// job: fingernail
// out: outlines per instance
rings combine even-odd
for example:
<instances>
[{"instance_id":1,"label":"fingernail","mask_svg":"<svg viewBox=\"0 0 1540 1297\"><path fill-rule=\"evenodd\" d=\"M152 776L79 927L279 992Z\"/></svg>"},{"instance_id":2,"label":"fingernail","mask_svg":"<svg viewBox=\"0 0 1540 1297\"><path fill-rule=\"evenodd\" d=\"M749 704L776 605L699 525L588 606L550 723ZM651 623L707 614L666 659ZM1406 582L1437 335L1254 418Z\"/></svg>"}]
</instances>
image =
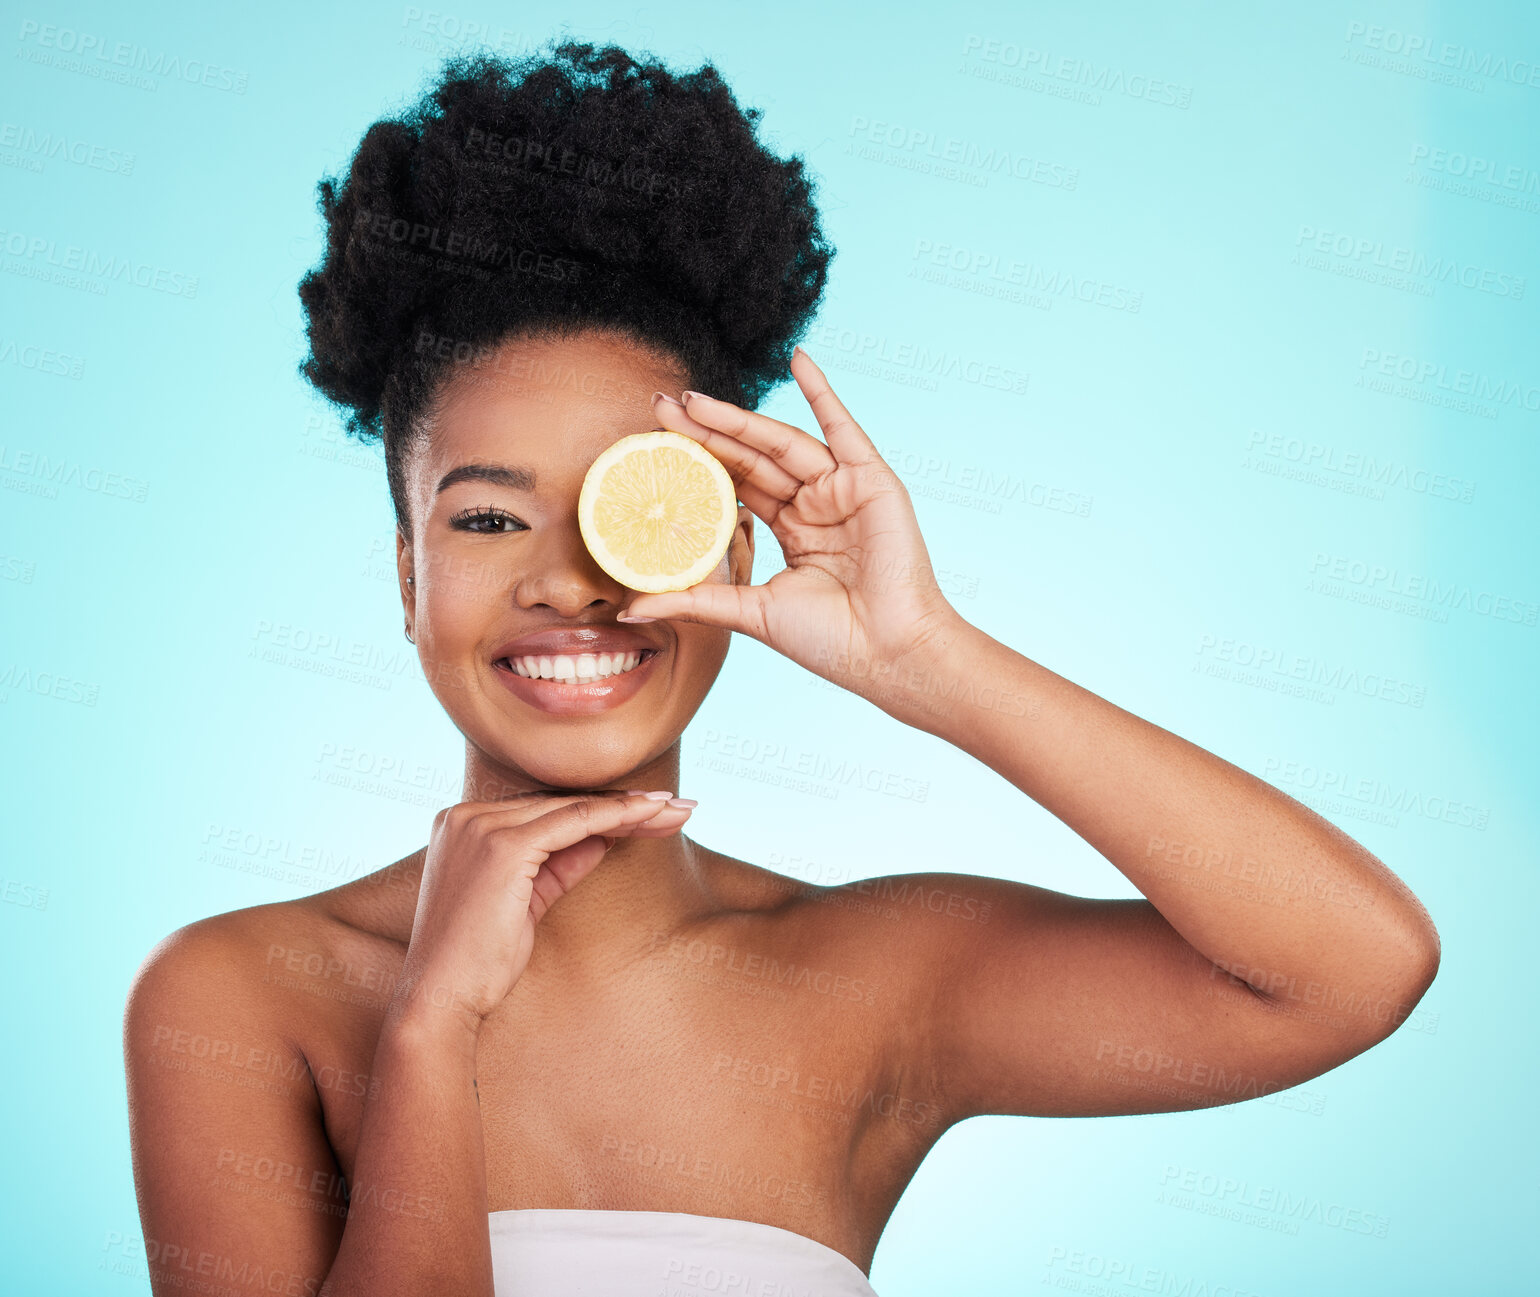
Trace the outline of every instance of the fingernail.
<instances>
[{"instance_id":1,"label":"fingernail","mask_svg":"<svg viewBox=\"0 0 1540 1297\"><path fill-rule=\"evenodd\" d=\"M672 790L656 790L649 791L644 794L647 798L660 801L672 798L674 794Z\"/></svg>"},{"instance_id":2,"label":"fingernail","mask_svg":"<svg viewBox=\"0 0 1540 1297\"><path fill-rule=\"evenodd\" d=\"M621 614L617 614L617 621L624 622L650 622L656 620L656 618L626 613Z\"/></svg>"},{"instance_id":3,"label":"fingernail","mask_svg":"<svg viewBox=\"0 0 1540 1297\"><path fill-rule=\"evenodd\" d=\"M691 390L687 390L682 394L687 400L692 397L701 397L707 395L702 393Z\"/></svg>"},{"instance_id":4,"label":"fingernail","mask_svg":"<svg viewBox=\"0 0 1540 1297\"><path fill-rule=\"evenodd\" d=\"M692 808L698 805L698 800L678 797L670 798L667 804L671 806L683 808Z\"/></svg>"},{"instance_id":5,"label":"fingernail","mask_svg":"<svg viewBox=\"0 0 1540 1297\"><path fill-rule=\"evenodd\" d=\"M682 402L675 398L661 391L656 391L653 395L654 401L661 400L673 405L682 407Z\"/></svg>"},{"instance_id":6,"label":"fingernail","mask_svg":"<svg viewBox=\"0 0 1540 1297\"><path fill-rule=\"evenodd\" d=\"M644 796L647 790L637 789L631 789L629 790L625 790L625 794L629 796Z\"/></svg>"},{"instance_id":7,"label":"fingernail","mask_svg":"<svg viewBox=\"0 0 1540 1297\"><path fill-rule=\"evenodd\" d=\"M796 344L793 349L794 353L801 353L802 355L810 357L804 348L802 348L800 344Z\"/></svg>"}]
</instances>

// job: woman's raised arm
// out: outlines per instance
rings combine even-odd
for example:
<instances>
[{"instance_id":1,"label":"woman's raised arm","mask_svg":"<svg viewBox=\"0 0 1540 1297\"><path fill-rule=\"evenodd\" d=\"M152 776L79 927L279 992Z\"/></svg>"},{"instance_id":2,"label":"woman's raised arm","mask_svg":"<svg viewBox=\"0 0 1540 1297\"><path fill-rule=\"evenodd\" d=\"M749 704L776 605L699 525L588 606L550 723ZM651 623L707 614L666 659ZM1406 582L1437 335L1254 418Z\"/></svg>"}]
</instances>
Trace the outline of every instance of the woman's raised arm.
<instances>
[{"instance_id":1,"label":"woman's raised arm","mask_svg":"<svg viewBox=\"0 0 1540 1297\"><path fill-rule=\"evenodd\" d=\"M1120 1076L1106 1082L1106 1057L1189 1055L1278 1089L1334 1067L1393 1031L1434 980L1441 954L1437 928L1412 891L1371 853L1311 809L1216 755L1093 694L995 640L957 615L940 592L907 490L809 357L798 351L791 370L827 440L705 394L655 395L654 411L668 428L697 438L726 465L742 500L781 544L787 567L761 586L707 584L638 596L625 619L662 617L721 626L754 637L799 664L970 754L1075 831L1137 886L1144 901L1091 901L1021 884L980 882L976 890L998 902L996 918L967 945L917 932L908 950L938 1027L926 1046L934 1073L951 1078L951 1113L1057 1110L1126 1111ZM1338 1004L1388 1006L1383 1014L1342 1024L1316 1009L1323 996ZM959 825L960 851L971 849L965 822ZM1215 1000L1216 977L1231 994Z\"/></svg>"}]
</instances>

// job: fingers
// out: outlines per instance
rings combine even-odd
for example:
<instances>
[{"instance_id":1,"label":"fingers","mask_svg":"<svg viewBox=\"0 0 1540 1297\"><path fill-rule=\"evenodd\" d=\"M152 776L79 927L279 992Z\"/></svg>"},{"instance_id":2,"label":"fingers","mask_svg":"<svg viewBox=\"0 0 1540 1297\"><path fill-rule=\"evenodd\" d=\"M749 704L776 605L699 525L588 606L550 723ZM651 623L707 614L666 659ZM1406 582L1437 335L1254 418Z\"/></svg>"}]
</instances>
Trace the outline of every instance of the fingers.
<instances>
[{"instance_id":1,"label":"fingers","mask_svg":"<svg viewBox=\"0 0 1540 1297\"><path fill-rule=\"evenodd\" d=\"M881 460L875 446L856 422L834 392L823 372L801 347L794 350L791 368L792 375L812 409L826 440L829 450L838 462L852 465Z\"/></svg>"},{"instance_id":2,"label":"fingers","mask_svg":"<svg viewBox=\"0 0 1540 1297\"><path fill-rule=\"evenodd\" d=\"M738 498L757 516L769 526L773 528L782 510L789 501L770 494L747 480L743 480L736 483Z\"/></svg>"},{"instance_id":3,"label":"fingers","mask_svg":"<svg viewBox=\"0 0 1540 1297\"><path fill-rule=\"evenodd\" d=\"M464 802L442 809L435 818L435 834L467 830L489 834L518 830L578 806L577 822L590 817L595 824L612 824L612 828L593 828L588 833L619 833L656 819L667 805L665 800L619 792L564 794L531 792L509 799L492 802ZM579 840L588 834L579 833L567 842L541 848L549 852ZM567 819L553 821L559 824L571 824L574 817L570 814Z\"/></svg>"},{"instance_id":4,"label":"fingers","mask_svg":"<svg viewBox=\"0 0 1540 1297\"><path fill-rule=\"evenodd\" d=\"M552 809L527 824L533 835L530 840L547 850L559 849L595 835L622 835L639 826L662 827L658 819L667 816L666 821L682 824L692 808L670 806L664 801L626 795L618 797L578 798ZM547 841L555 846L546 846Z\"/></svg>"},{"instance_id":5,"label":"fingers","mask_svg":"<svg viewBox=\"0 0 1540 1297\"><path fill-rule=\"evenodd\" d=\"M690 816L692 807L675 807L660 801L651 817L635 822L628 820L601 832L592 832L549 854L536 870L532 879L531 913L537 921L555 900L569 892L598 865L610 847L621 837L660 837L678 833Z\"/></svg>"},{"instance_id":6,"label":"fingers","mask_svg":"<svg viewBox=\"0 0 1540 1297\"><path fill-rule=\"evenodd\" d=\"M709 396L693 394L684 406L655 399L654 411L668 429L695 437L726 466L735 483L744 482L781 501L790 500L803 483L820 478L838 467L829 447L796 427Z\"/></svg>"},{"instance_id":7,"label":"fingers","mask_svg":"<svg viewBox=\"0 0 1540 1297\"><path fill-rule=\"evenodd\" d=\"M590 794L554 794L534 792L496 803L466 802L442 809L435 819L435 834L469 832L488 842L501 839L520 848L504 859L516 874L527 877L544 866L545 861L590 837L661 836L678 831L689 817L692 807L677 807L645 795L610 791Z\"/></svg>"},{"instance_id":8,"label":"fingers","mask_svg":"<svg viewBox=\"0 0 1540 1297\"><path fill-rule=\"evenodd\" d=\"M556 902L571 891L597 864L603 852L592 852L592 861L583 865L569 859L553 868L543 864L531 881L528 914L537 924Z\"/></svg>"},{"instance_id":9,"label":"fingers","mask_svg":"<svg viewBox=\"0 0 1540 1297\"><path fill-rule=\"evenodd\" d=\"M677 621L687 621L734 631L768 643L766 587L736 585L704 581L683 591L649 593L643 596L644 604L633 604L635 610L647 616Z\"/></svg>"},{"instance_id":10,"label":"fingers","mask_svg":"<svg viewBox=\"0 0 1540 1297\"><path fill-rule=\"evenodd\" d=\"M665 836L676 831L689 819L692 808L670 807L665 804L655 815L636 824L625 827L624 835L631 837L644 837Z\"/></svg>"},{"instance_id":11,"label":"fingers","mask_svg":"<svg viewBox=\"0 0 1540 1297\"><path fill-rule=\"evenodd\" d=\"M546 802L556 804L538 809L536 814L509 823L506 828L521 830L524 840L542 851L551 852L573 845L589 836L622 835L644 824L658 829L671 822L682 824L691 808L670 807L666 801L630 794L552 796Z\"/></svg>"},{"instance_id":12,"label":"fingers","mask_svg":"<svg viewBox=\"0 0 1540 1297\"><path fill-rule=\"evenodd\" d=\"M453 815L457 817L472 818L483 815L502 815L518 811L524 812L526 820L541 815L555 807L578 802L603 799L623 803L627 801L654 806L667 805L666 800L647 798L639 794L620 790L599 790L577 793L563 793L547 790L527 790L504 799L462 802L441 810L437 818Z\"/></svg>"},{"instance_id":13,"label":"fingers","mask_svg":"<svg viewBox=\"0 0 1540 1297\"><path fill-rule=\"evenodd\" d=\"M664 802L632 797L624 806L606 805L586 816L580 803L554 810L518 830L528 836L531 829L545 830L548 821L554 821L545 837L539 832L523 840L547 856L529 876L529 914L537 923L556 901L567 894L597 866L608 848L587 845L597 840L631 836L663 836L680 831L693 807L674 807ZM617 813L622 817L616 821L609 813Z\"/></svg>"},{"instance_id":14,"label":"fingers","mask_svg":"<svg viewBox=\"0 0 1540 1297\"><path fill-rule=\"evenodd\" d=\"M625 836L663 836L676 831L690 818L693 807L674 807L665 802L654 803L657 809L649 816L645 815L639 820L628 820L614 830L605 831L610 837Z\"/></svg>"}]
</instances>

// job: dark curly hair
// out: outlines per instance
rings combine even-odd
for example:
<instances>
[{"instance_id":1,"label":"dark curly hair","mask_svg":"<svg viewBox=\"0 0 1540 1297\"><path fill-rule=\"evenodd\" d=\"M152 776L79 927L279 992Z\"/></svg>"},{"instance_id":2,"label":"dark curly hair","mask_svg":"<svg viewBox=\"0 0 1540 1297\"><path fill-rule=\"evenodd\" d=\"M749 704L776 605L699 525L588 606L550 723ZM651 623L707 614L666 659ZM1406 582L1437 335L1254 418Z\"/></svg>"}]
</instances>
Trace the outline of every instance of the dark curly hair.
<instances>
[{"instance_id":1,"label":"dark curly hair","mask_svg":"<svg viewBox=\"0 0 1540 1297\"><path fill-rule=\"evenodd\" d=\"M753 409L786 374L792 348L816 310L834 253L822 234L802 158L780 159L756 140L760 109L741 109L713 65L680 76L621 49L568 41L516 61L480 51L446 59L436 82L407 111L369 126L341 183L329 176L317 186L327 234L324 258L299 284L310 350L299 372L346 415L351 436L382 440L396 522L411 537L403 465L454 366L516 336L563 337L586 327L608 328L677 360L696 387Z\"/></svg>"}]
</instances>

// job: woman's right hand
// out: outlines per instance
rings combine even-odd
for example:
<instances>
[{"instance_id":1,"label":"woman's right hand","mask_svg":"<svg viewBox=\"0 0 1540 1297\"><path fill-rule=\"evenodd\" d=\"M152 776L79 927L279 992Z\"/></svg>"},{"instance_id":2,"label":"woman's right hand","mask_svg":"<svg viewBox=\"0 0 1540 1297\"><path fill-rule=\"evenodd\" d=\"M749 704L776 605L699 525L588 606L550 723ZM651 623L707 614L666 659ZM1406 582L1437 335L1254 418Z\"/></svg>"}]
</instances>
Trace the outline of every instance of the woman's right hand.
<instances>
[{"instance_id":1,"label":"woman's right hand","mask_svg":"<svg viewBox=\"0 0 1540 1297\"><path fill-rule=\"evenodd\" d=\"M556 901L580 882L596 865L616 839L625 836L662 836L679 831L693 808L669 806L665 800L618 792L572 795L532 792L496 802L464 802L442 809L434 818L408 951L394 992L393 1011L444 1010L473 1031L506 997L529 963L536 923Z\"/></svg>"}]
</instances>

